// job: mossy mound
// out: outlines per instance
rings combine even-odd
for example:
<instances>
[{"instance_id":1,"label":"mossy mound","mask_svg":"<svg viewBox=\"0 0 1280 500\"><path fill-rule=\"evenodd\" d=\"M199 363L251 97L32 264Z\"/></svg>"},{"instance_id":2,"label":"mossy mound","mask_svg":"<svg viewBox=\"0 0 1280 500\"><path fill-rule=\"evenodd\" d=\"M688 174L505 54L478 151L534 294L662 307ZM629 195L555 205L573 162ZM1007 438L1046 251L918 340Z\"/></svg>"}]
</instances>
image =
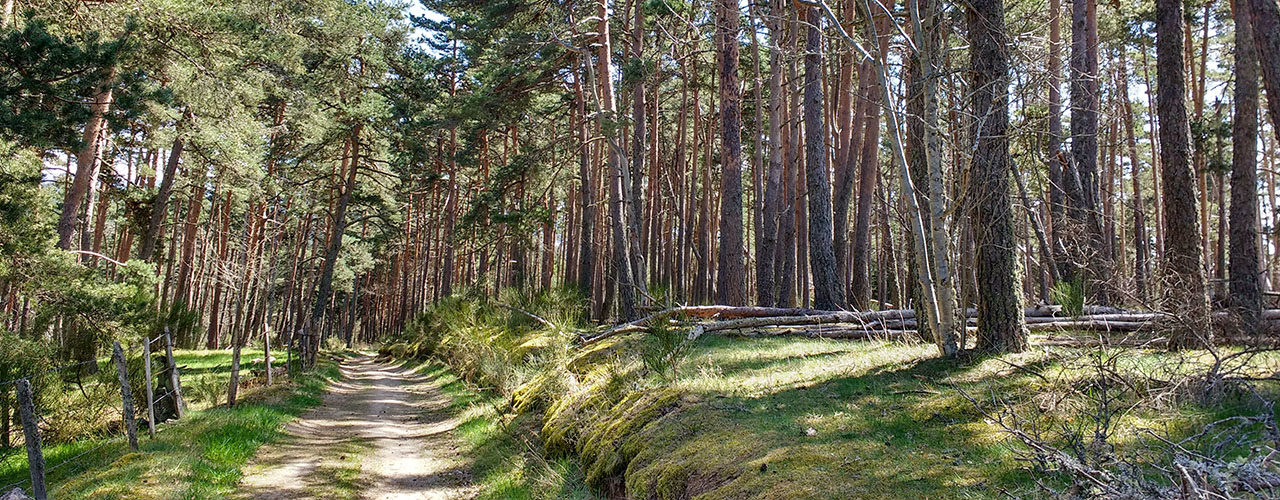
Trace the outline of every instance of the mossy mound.
<instances>
[{"instance_id":1,"label":"mossy mound","mask_svg":"<svg viewBox=\"0 0 1280 500\"><path fill-rule=\"evenodd\" d=\"M610 480L622 475L631 460L641 448L634 439L643 428L657 423L663 416L675 410L679 402L679 392L664 388L630 393L612 407L587 424L578 450L580 454L588 483L602 487Z\"/></svg>"}]
</instances>

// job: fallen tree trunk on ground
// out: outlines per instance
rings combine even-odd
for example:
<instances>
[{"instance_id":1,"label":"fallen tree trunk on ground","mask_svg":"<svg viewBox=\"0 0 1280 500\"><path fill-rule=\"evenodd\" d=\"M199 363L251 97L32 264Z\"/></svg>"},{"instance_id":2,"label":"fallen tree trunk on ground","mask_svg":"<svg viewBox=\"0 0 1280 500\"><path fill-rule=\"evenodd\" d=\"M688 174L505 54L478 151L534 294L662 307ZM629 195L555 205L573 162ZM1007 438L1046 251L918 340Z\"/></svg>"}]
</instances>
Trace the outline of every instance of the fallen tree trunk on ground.
<instances>
[{"instance_id":1,"label":"fallen tree trunk on ground","mask_svg":"<svg viewBox=\"0 0 1280 500\"><path fill-rule=\"evenodd\" d=\"M759 332L771 329L779 331L776 335L798 334L828 338L862 338L875 334L903 336L910 332L914 333L918 326L914 309L901 309L874 311L828 311L800 308L749 307L712 305L708 306L683 306L656 312L639 320L615 326L596 336L583 339L583 344L590 344L620 334L646 330L656 322L690 318L708 320L696 324L689 335L692 340L706 333L731 332L747 336L762 336ZM1163 323L1176 320L1176 315L1160 312L1135 312L1107 306L1084 306L1084 316L1064 317L1060 306L1037 306L1025 310L1028 329L1034 331L1141 332L1156 332ZM1280 327L1280 309L1267 309L1261 315L1263 329ZM1220 322L1230 321L1231 315L1226 311L1216 311L1213 318ZM967 309L967 327L975 327L976 309ZM743 331L758 332L747 335Z\"/></svg>"}]
</instances>

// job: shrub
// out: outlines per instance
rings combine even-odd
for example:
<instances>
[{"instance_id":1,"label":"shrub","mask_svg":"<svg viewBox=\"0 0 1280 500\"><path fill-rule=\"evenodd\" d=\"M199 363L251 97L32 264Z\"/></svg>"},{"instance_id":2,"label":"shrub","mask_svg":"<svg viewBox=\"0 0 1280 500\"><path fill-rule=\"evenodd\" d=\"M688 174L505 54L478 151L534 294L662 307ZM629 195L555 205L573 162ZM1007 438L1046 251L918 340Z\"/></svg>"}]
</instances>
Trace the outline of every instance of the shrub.
<instances>
[{"instance_id":1,"label":"shrub","mask_svg":"<svg viewBox=\"0 0 1280 500\"><path fill-rule=\"evenodd\" d=\"M1056 282L1050 293L1052 301L1061 306L1064 314L1071 317L1081 316L1083 314L1086 297L1085 285L1082 276L1078 275L1070 280L1063 280Z\"/></svg>"}]
</instances>

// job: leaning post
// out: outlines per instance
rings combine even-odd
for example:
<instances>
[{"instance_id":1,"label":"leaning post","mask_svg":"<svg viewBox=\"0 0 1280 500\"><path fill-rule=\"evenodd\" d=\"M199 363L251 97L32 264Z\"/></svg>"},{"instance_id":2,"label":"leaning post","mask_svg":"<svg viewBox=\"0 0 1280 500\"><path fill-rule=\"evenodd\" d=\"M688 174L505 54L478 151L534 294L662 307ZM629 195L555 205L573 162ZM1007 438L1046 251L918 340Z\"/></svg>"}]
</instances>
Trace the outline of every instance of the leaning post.
<instances>
[{"instance_id":1,"label":"leaning post","mask_svg":"<svg viewBox=\"0 0 1280 500\"><path fill-rule=\"evenodd\" d=\"M127 437L131 451L138 451L137 428L133 403L127 368L126 358L121 344L117 341L113 344L113 357L116 363L122 401L122 411Z\"/></svg>"},{"instance_id":2,"label":"leaning post","mask_svg":"<svg viewBox=\"0 0 1280 500\"><path fill-rule=\"evenodd\" d=\"M144 374L145 380L144 384L147 407L147 420L149 435L153 440L155 436L155 422L154 399L154 394L152 378L152 364L150 347L151 339L144 339L143 348L143 354Z\"/></svg>"},{"instance_id":3,"label":"leaning post","mask_svg":"<svg viewBox=\"0 0 1280 500\"><path fill-rule=\"evenodd\" d=\"M174 406L179 419L183 418L185 414L185 404L181 392L180 379L174 355L172 336L167 325L164 333L166 345L167 365L170 378L172 394L174 401Z\"/></svg>"},{"instance_id":4,"label":"leaning post","mask_svg":"<svg viewBox=\"0 0 1280 500\"><path fill-rule=\"evenodd\" d=\"M273 382L271 355L270 346L270 328L265 316L263 321L264 355L264 363L266 375L266 385L271 386Z\"/></svg>"},{"instance_id":5,"label":"leaning post","mask_svg":"<svg viewBox=\"0 0 1280 500\"><path fill-rule=\"evenodd\" d=\"M22 379L17 382L17 394L20 413L28 457L30 477L32 486L32 494L36 500L48 500L45 482L45 463L42 451L42 445L31 387L29 379Z\"/></svg>"}]
</instances>

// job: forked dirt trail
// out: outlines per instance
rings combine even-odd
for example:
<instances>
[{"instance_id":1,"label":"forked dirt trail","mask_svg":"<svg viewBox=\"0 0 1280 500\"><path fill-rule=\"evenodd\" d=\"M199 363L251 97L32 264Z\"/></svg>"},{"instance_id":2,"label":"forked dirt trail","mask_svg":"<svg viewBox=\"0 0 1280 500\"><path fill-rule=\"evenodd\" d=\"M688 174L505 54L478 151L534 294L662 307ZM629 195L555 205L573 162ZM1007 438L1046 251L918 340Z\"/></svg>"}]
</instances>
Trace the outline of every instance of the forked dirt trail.
<instances>
[{"instance_id":1,"label":"forked dirt trail","mask_svg":"<svg viewBox=\"0 0 1280 500\"><path fill-rule=\"evenodd\" d=\"M471 498L475 492L465 463L459 456L452 432L457 424L448 411L449 399L430 380L398 366L377 362L371 355L344 361L341 366L343 378L331 386L322 403L285 427L288 437L279 444L263 447L247 469L239 489L242 498L256 500L344 499L381 500L458 500Z\"/></svg>"}]
</instances>

